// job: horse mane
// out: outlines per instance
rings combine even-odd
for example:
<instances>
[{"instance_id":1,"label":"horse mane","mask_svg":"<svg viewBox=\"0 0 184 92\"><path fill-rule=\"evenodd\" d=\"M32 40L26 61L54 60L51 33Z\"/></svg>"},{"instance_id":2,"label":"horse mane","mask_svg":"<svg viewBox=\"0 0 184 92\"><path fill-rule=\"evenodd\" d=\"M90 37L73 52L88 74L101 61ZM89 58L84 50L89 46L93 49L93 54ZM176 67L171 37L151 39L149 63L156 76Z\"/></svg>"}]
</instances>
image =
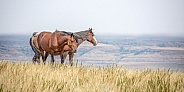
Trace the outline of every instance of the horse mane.
<instances>
[{"instance_id":1,"label":"horse mane","mask_svg":"<svg viewBox=\"0 0 184 92\"><path fill-rule=\"evenodd\" d=\"M84 40L88 39L87 38L86 34L90 32L90 30L86 30L84 31L80 31L75 33L73 33L77 35ZM94 36L93 32L92 33Z\"/></svg>"},{"instance_id":2,"label":"horse mane","mask_svg":"<svg viewBox=\"0 0 184 92\"><path fill-rule=\"evenodd\" d=\"M62 34L63 35L71 35L72 33L72 32L60 31L56 30L56 32L58 32ZM79 35L78 37L78 35L74 33L74 38L78 44L78 39L81 39Z\"/></svg>"}]
</instances>

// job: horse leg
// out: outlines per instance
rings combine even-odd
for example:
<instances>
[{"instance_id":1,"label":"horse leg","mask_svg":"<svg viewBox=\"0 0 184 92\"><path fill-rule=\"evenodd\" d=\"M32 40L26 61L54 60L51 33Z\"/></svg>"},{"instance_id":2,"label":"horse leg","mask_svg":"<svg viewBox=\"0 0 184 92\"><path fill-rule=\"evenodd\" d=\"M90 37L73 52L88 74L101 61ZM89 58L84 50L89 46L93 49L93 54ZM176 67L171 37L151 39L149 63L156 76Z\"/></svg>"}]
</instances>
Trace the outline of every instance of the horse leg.
<instances>
[{"instance_id":1,"label":"horse leg","mask_svg":"<svg viewBox=\"0 0 184 92\"><path fill-rule=\"evenodd\" d=\"M65 63L64 62L64 56L62 55L60 55L61 60L61 64Z\"/></svg>"},{"instance_id":2,"label":"horse leg","mask_svg":"<svg viewBox=\"0 0 184 92\"><path fill-rule=\"evenodd\" d=\"M40 53L42 57L43 63L45 62L44 57L45 59L44 54L44 52L41 48Z\"/></svg>"},{"instance_id":3,"label":"horse leg","mask_svg":"<svg viewBox=\"0 0 184 92\"><path fill-rule=\"evenodd\" d=\"M64 52L63 55L60 55L61 59L61 64L65 62L68 52Z\"/></svg>"},{"instance_id":4,"label":"horse leg","mask_svg":"<svg viewBox=\"0 0 184 92\"><path fill-rule=\"evenodd\" d=\"M54 56L55 55L51 54L51 63L54 64Z\"/></svg>"},{"instance_id":5,"label":"horse leg","mask_svg":"<svg viewBox=\"0 0 184 92\"><path fill-rule=\"evenodd\" d=\"M62 51L60 52L61 64L65 63L64 62L64 55L63 57L64 52Z\"/></svg>"},{"instance_id":6,"label":"horse leg","mask_svg":"<svg viewBox=\"0 0 184 92\"><path fill-rule=\"evenodd\" d=\"M46 62L46 60L49 54L47 51L45 54L43 63L45 64Z\"/></svg>"},{"instance_id":7,"label":"horse leg","mask_svg":"<svg viewBox=\"0 0 184 92\"><path fill-rule=\"evenodd\" d=\"M74 54L75 53L71 52L69 54L69 60L72 67L73 64L73 60Z\"/></svg>"}]
</instances>

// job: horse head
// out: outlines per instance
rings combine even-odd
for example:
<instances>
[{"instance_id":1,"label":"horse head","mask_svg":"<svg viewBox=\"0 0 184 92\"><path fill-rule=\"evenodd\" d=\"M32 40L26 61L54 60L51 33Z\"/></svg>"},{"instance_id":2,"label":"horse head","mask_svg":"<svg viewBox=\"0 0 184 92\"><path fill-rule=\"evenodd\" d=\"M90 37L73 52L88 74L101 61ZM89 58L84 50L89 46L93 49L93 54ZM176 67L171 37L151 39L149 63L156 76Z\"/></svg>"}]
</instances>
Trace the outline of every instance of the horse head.
<instances>
[{"instance_id":1,"label":"horse head","mask_svg":"<svg viewBox=\"0 0 184 92\"><path fill-rule=\"evenodd\" d=\"M93 32L92 33L92 28L90 28L89 27L88 32L86 36L87 36L87 41L91 42L95 47L98 43Z\"/></svg>"},{"instance_id":2,"label":"horse head","mask_svg":"<svg viewBox=\"0 0 184 92\"><path fill-rule=\"evenodd\" d=\"M71 35L70 33L69 39L68 37L67 44L68 50L73 51L71 52L76 52L77 50L77 43L75 39L74 38L73 32Z\"/></svg>"}]
</instances>

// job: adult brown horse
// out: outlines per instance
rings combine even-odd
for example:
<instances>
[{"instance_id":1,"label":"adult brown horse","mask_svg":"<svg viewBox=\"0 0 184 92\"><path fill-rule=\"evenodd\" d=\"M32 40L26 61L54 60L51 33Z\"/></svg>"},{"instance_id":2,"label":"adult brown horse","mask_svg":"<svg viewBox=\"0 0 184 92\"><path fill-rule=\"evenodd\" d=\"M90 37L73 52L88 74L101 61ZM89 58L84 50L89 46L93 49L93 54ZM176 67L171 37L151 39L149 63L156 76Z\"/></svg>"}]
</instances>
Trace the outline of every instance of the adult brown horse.
<instances>
[{"instance_id":1,"label":"adult brown horse","mask_svg":"<svg viewBox=\"0 0 184 92\"><path fill-rule=\"evenodd\" d=\"M52 57L56 54L60 54L58 55L62 56L64 51L64 47L65 45L69 46L68 50L72 51L76 51L77 47L77 44L75 40L74 41L73 32L71 35L67 35L60 32L52 32L54 33L48 32L42 32L37 36L34 37L37 38L37 42L36 44L36 40L35 40L31 38L30 43L31 46L34 52L36 51L34 58L35 57L36 57L38 64L40 61L39 62L40 54L41 54L43 62L44 64L46 60L46 59L49 54L51 54L52 58L51 59L52 64L54 61L54 57ZM45 50L46 54L44 56L44 52Z\"/></svg>"}]
</instances>

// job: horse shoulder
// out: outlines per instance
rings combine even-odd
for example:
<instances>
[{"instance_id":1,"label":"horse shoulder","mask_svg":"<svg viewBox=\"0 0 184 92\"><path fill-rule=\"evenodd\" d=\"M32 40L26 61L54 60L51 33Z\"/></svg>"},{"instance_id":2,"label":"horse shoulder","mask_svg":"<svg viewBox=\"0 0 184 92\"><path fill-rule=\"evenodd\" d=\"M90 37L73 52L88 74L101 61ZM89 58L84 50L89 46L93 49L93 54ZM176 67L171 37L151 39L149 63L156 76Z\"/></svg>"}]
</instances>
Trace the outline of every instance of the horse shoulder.
<instances>
[{"instance_id":1,"label":"horse shoulder","mask_svg":"<svg viewBox=\"0 0 184 92\"><path fill-rule=\"evenodd\" d=\"M51 41L52 46L57 47L58 45L58 40L57 33L55 32L52 34Z\"/></svg>"}]
</instances>

